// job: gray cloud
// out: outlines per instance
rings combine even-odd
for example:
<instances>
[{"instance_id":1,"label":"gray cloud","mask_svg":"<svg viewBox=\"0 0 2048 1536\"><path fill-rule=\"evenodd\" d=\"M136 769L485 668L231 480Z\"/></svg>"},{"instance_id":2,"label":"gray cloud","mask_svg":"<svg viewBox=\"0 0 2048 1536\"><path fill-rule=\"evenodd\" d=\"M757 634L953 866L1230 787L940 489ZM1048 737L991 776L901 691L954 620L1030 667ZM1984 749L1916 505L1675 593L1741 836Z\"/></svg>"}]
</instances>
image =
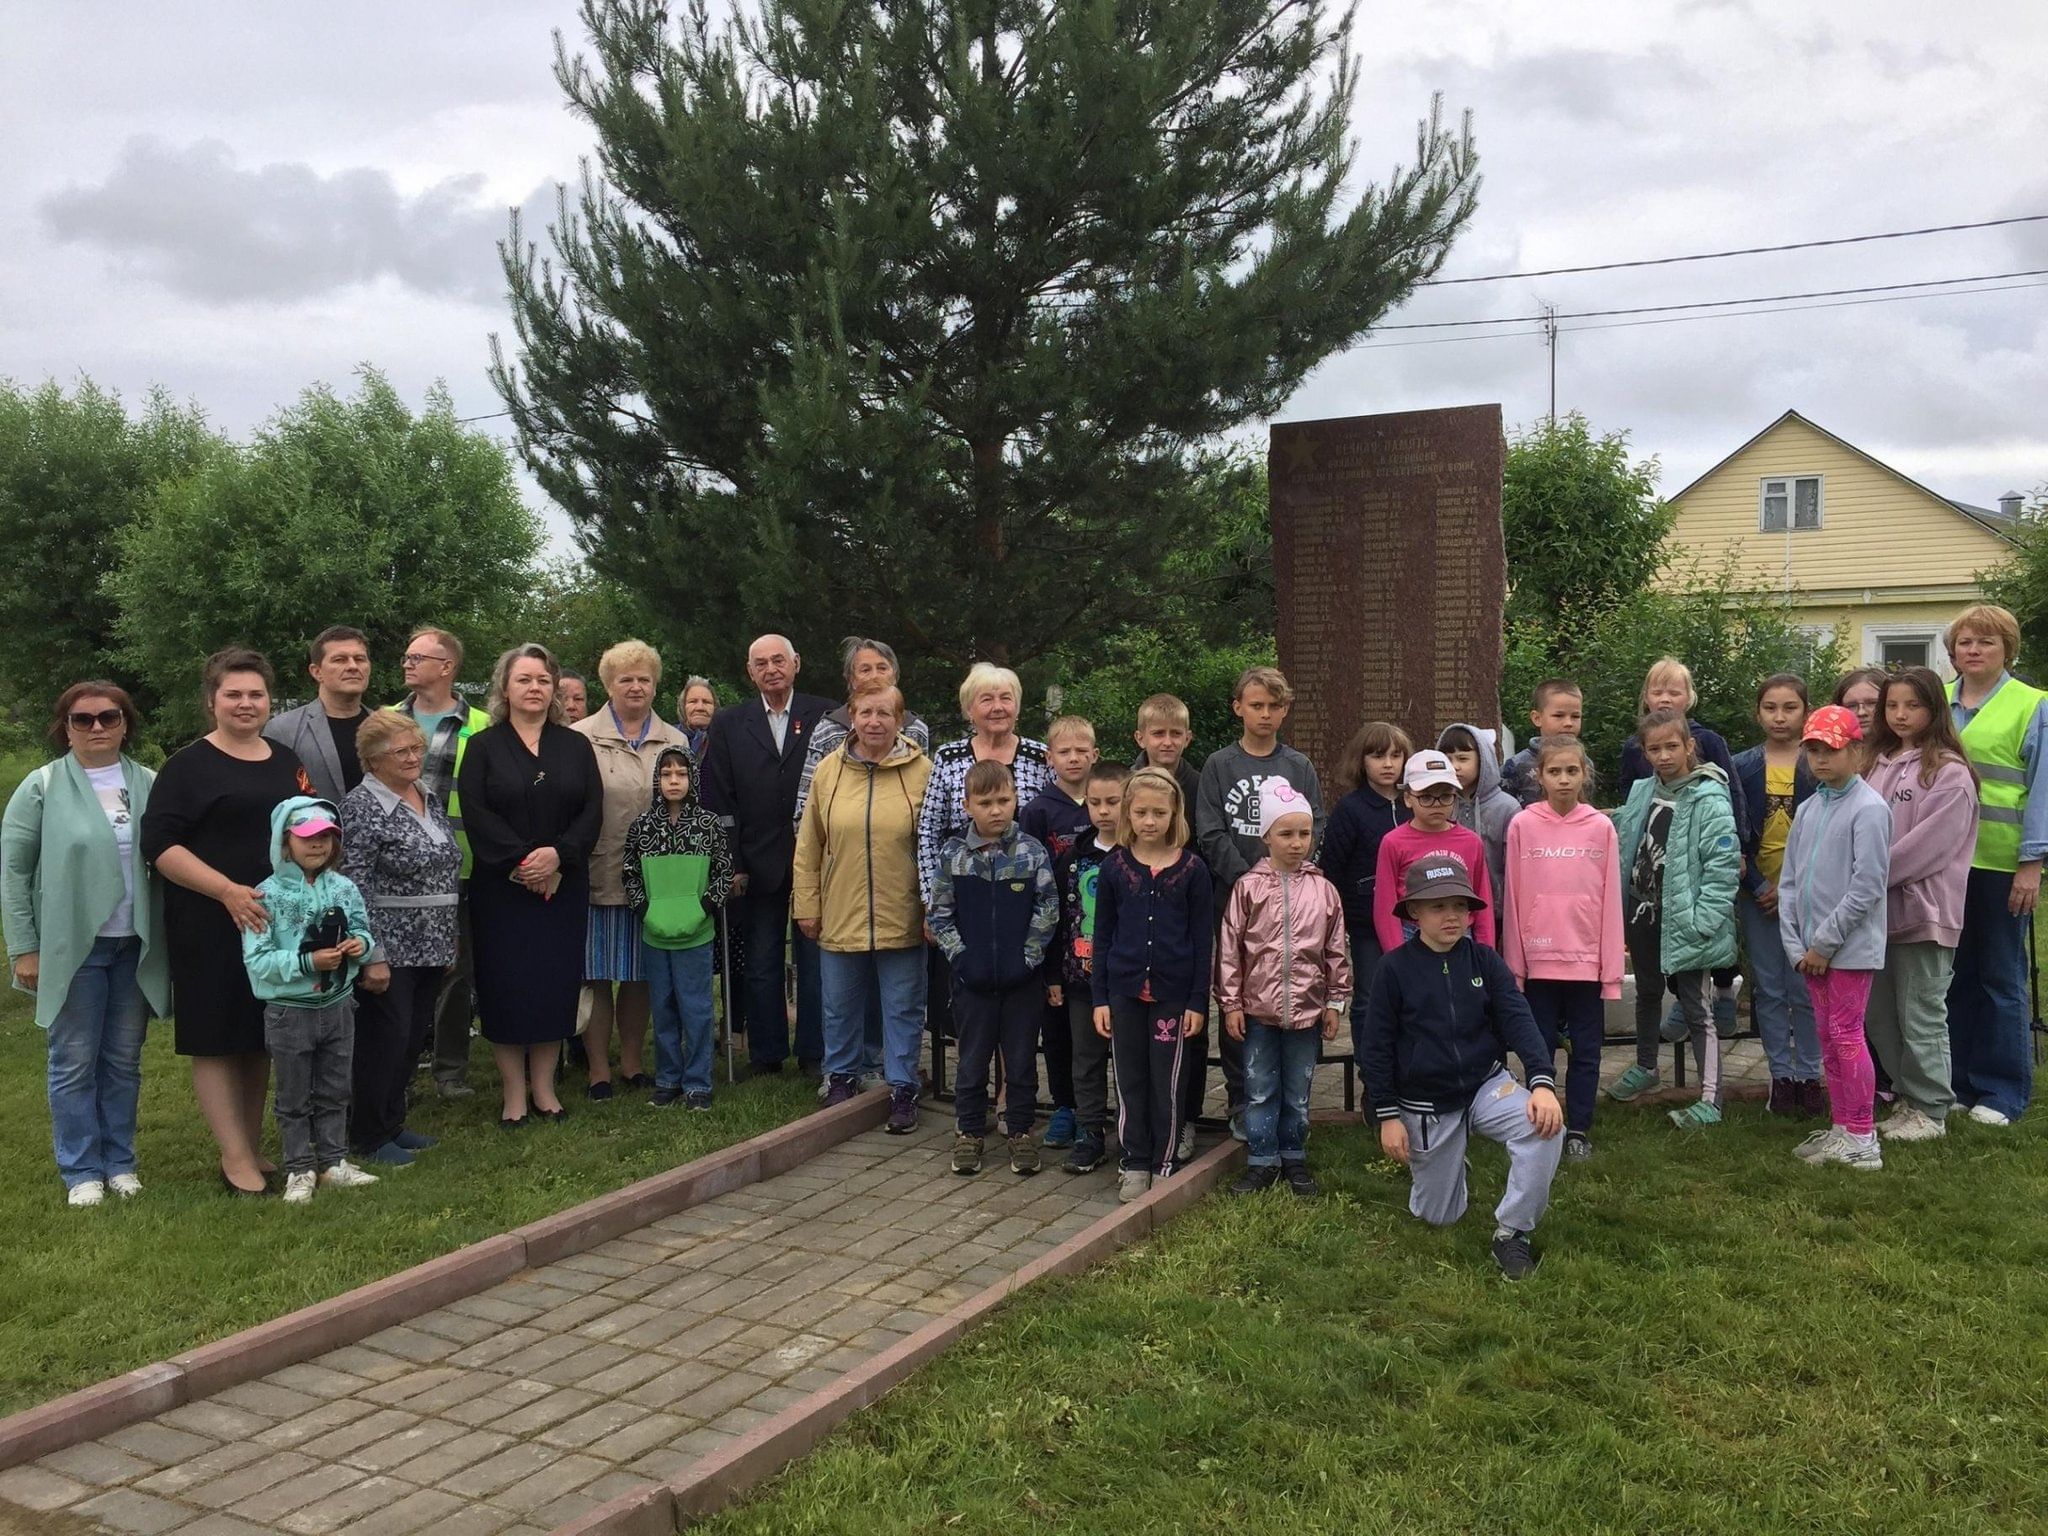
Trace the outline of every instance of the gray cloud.
<instances>
[{"instance_id":1,"label":"gray cloud","mask_svg":"<svg viewBox=\"0 0 2048 1536\"><path fill-rule=\"evenodd\" d=\"M145 136L128 140L111 172L95 185L74 185L43 197L37 207L48 233L57 241L94 246L154 276L174 292L210 305L297 300L389 277L423 294L492 302L503 292L494 243L507 232L508 210L483 202L483 175L453 175L413 196L403 194L386 171L365 167L324 174L303 163L279 162L245 170L225 143L208 138L181 148ZM542 228L554 210L553 188L541 187L527 198L528 228Z\"/></svg>"}]
</instances>

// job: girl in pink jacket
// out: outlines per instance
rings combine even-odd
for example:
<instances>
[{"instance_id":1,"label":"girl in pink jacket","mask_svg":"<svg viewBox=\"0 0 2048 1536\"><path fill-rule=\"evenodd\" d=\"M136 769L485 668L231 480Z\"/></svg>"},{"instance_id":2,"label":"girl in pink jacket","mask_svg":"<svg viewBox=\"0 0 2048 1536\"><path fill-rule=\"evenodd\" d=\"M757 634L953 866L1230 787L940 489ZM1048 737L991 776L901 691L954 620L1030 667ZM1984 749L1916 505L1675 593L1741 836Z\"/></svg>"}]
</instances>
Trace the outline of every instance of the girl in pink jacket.
<instances>
[{"instance_id":1,"label":"girl in pink jacket","mask_svg":"<svg viewBox=\"0 0 2048 1536\"><path fill-rule=\"evenodd\" d=\"M1605 1023L1603 1002L1620 998L1624 959L1621 875L1615 822L1586 803L1592 768L1582 745L1572 737L1546 737L1536 751L1535 772L1542 798L1514 816L1506 833L1501 955L1519 981L1547 1045L1555 1053L1561 1038L1569 1038L1570 1062L1565 1084L1566 1158L1584 1158L1591 1154L1590 1131L1596 1102Z\"/></svg>"},{"instance_id":2,"label":"girl in pink jacket","mask_svg":"<svg viewBox=\"0 0 2048 1536\"><path fill-rule=\"evenodd\" d=\"M1309 1091L1321 1041L1334 1040L1351 993L1351 969L1341 900L1336 888L1308 859L1315 829L1310 802L1284 781L1268 778L1259 795L1259 831L1268 851L1231 889L1219 940L1218 1000L1230 1038L1245 1042L1246 1123L1249 1167L1232 1191L1244 1195L1268 1189L1284 1176L1295 1195L1312 1196L1320 1192L1305 1165Z\"/></svg>"},{"instance_id":3,"label":"girl in pink jacket","mask_svg":"<svg viewBox=\"0 0 2048 1536\"><path fill-rule=\"evenodd\" d=\"M1865 1021L1867 1040L1899 1099L1894 1112L1876 1127L1881 1136L1894 1141L1920 1141L1945 1136L1945 1119L1954 1102L1946 1002L1977 828L1979 797L1977 776L1956 735L1941 681L1930 669L1912 666L1887 678L1880 698L1870 746L1874 760L1865 778L1892 810L1893 832L1887 894L1887 944L1884 968L1874 975Z\"/></svg>"}]
</instances>

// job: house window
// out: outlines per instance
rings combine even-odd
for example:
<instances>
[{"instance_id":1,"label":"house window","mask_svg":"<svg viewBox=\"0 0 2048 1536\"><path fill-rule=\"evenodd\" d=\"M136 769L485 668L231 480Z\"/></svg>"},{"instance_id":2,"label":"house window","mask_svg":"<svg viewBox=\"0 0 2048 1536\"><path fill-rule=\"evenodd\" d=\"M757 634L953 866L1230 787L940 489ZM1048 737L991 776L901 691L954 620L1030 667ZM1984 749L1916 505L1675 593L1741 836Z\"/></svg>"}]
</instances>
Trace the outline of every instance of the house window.
<instances>
[{"instance_id":1,"label":"house window","mask_svg":"<svg viewBox=\"0 0 2048 1536\"><path fill-rule=\"evenodd\" d=\"M1822 526L1822 476L1793 476L1762 479L1760 483L1760 530L1767 533L1773 532L1817 530Z\"/></svg>"},{"instance_id":2,"label":"house window","mask_svg":"<svg viewBox=\"0 0 2048 1536\"><path fill-rule=\"evenodd\" d=\"M1931 627L1908 625L1868 625L1864 630L1863 663L1892 670L1912 665L1944 670L1948 662L1940 631Z\"/></svg>"}]
</instances>

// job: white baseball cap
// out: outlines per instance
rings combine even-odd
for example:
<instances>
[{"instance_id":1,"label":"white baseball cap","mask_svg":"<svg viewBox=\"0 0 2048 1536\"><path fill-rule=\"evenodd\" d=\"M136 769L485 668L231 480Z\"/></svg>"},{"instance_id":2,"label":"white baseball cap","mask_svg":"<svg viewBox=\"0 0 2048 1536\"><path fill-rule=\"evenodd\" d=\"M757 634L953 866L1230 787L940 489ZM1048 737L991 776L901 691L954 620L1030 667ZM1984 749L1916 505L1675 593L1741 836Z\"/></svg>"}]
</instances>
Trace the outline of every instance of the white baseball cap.
<instances>
[{"instance_id":1,"label":"white baseball cap","mask_svg":"<svg viewBox=\"0 0 2048 1536\"><path fill-rule=\"evenodd\" d=\"M1458 774L1446 754L1433 750L1417 751L1408 758L1404 772L1404 787L1410 791L1418 791L1428 787L1442 785L1458 792L1462 787Z\"/></svg>"}]
</instances>

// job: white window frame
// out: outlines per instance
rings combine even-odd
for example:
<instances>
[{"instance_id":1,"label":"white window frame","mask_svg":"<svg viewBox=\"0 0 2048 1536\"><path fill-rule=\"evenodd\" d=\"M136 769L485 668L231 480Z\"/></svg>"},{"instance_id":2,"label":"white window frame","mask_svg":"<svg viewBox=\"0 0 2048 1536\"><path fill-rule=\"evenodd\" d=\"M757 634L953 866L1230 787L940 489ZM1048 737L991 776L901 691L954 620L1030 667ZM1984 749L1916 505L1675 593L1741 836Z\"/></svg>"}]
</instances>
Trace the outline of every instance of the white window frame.
<instances>
[{"instance_id":1,"label":"white window frame","mask_svg":"<svg viewBox=\"0 0 2048 1536\"><path fill-rule=\"evenodd\" d=\"M1759 477L1758 522L1759 531L1768 534L1819 531L1825 527L1825 475L1820 473L1799 473ZM1816 487L1816 521L1810 526L1797 525L1797 483L1810 480ZM1767 501L1774 486L1782 488L1776 493L1784 497L1786 504L1786 527L1772 528L1767 522Z\"/></svg>"},{"instance_id":2,"label":"white window frame","mask_svg":"<svg viewBox=\"0 0 2048 1536\"><path fill-rule=\"evenodd\" d=\"M1929 666L1942 675L1952 675L1953 668L1945 646L1942 626L1926 623L1881 623L1864 625L1862 665L1883 666L1883 644L1887 641L1925 641L1928 645Z\"/></svg>"}]
</instances>

